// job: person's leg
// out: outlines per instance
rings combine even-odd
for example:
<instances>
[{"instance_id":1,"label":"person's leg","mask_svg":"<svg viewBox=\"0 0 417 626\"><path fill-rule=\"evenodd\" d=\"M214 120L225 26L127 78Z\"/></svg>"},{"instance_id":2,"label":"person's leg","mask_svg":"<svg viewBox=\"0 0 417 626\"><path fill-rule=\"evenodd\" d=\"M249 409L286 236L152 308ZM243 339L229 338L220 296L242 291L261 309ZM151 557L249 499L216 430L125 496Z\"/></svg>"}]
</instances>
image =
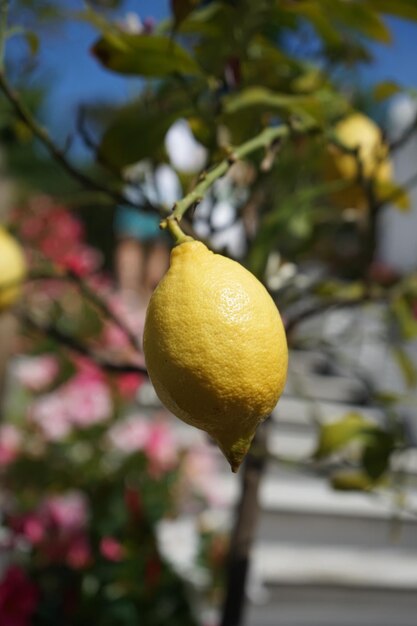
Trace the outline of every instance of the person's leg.
<instances>
[{"instance_id":1,"label":"person's leg","mask_svg":"<svg viewBox=\"0 0 417 626\"><path fill-rule=\"evenodd\" d=\"M116 280L121 292L127 294L135 294L139 296L143 295L144 286L145 264L145 254L143 245L137 239L129 238L122 238L117 242L115 253L115 262Z\"/></svg>"},{"instance_id":2,"label":"person's leg","mask_svg":"<svg viewBox=\"0 0 417 626\"><path fill-rule=\"evenodd\" d=\"M155 241L150 247L145 268L144 285L149 298L159 282L169 267L169 250L167 244L162 241Z\"/></svg>"}]
</instances>

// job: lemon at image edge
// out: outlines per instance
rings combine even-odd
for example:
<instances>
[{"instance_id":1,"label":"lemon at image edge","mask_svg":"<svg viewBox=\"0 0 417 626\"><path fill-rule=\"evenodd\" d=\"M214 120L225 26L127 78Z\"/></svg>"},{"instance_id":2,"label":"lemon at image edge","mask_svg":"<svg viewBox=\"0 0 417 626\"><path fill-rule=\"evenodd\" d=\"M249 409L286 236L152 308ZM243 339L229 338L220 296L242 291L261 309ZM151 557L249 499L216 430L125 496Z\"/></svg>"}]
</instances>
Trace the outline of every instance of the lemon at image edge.
<instances>
[{"instance_id":1,"label":"lemon at image edge","mask_svg":"<svg viewBox=\"0 0 417 626\"><path fill-rule=\"evenodd\" d=\"M4 228L0 226L0 312L10 308L20 298L22 283L26 274L26 263L23 250L17 240Z\"/></svg>"},{"instance_id":2,"label":"lemon at image edge","mask_svg":"<svg viewBox=\"0 0 417 626\"><path fill-rule=\"evenodd\" d=\"M238 263L223 256L212 252L201 242L191 240L180 244L172 250L170 268L153 294L148 307L144 332L144 353L149 376L162 403L174 414L185 422L207 432L219 445L235 472L238 468L249 448L257 427L273 410L285 386L288 363L288 351L284 328L277 307L265 288L251 273Z\"/></svg>"}]
</instances>

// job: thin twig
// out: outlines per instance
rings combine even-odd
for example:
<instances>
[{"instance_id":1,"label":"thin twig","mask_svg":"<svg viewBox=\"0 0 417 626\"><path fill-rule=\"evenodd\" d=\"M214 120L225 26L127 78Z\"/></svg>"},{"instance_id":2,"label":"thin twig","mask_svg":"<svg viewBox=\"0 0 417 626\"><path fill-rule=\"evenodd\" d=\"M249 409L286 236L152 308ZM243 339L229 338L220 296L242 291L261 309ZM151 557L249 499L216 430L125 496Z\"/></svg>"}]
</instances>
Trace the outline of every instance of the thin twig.
<instances>
[{"instance_id":1,"label":"thin twig","mask_svg":"<svg viewBox=\"0 0 417 626\"><path fill-rule=\"evenodd\" d=\"M76 125L77 131L86 147L90 150L95 157L97 162L105 169L114 176L121 180L122 184L127 184L128 182L123 176L120 170L112 164L105 158L100 149L100 146L96 144L87 128L84 109L81 106L78 110L76 120Z\"/></svg>"},{"instance_id":2,"label":"thin twig","mask_svg":"<svg viewBox=\"0 0 417 626\"><path fill-rule=\"evenodd\" d=\"M388 204L394 202L404 194L404 189L409 190L417 185L417 172L406 180L399 188L395 189L391 193L384 197L379 204L377 208L382 208Z\"/></svg>"},{"instance_id":3,"label":"thin twig","mask_svg":"<svg viewBox=\"0 0 417 626\"><path fill-rule=\"evenodd\" d=\"M306 308L299 313L288 319L285 323L285 327L287 334L291 333L297 325L309 318L316 316L330 309L339 309L354 308L371 301L376 303L380 298L372 298L369 293L358 298L342 300L343 299L337 299L316 303L307 308Z\"/></svg>"},{"instance_id":4,"label":"thin twig","mask_svg":"<svg viewBox=\"0 0 417 626\"><path fill-rule=\"evenodd\" d=\"M18 117L23 121L33 134L44 146L55 161L74 179L86 188L98 191L112 198L115 202L131 206L142 210L148 212L158 213L163 216L164 211L149 204L144 205L135 203L121 192L98 181L87 175L72 164L67 158L64 150L58 147L53 140L46 129L39 124L32 115L21 100L19 96L12 88L5 77L4 72L0 71L0 89L4 94L13 108Z\"/></svg>"},{"instance_id":5,"label":"thin twig","mask_svg":"<svg viewBox=\"0 0 417 626\"><path fill-rule=\"evenodd\" d=\"M220 178L225 175L232 165L237 161L262 148L267 148L277 141L286 138L293 132L290 126L284 124L279 126L264 129L260 134L234 149L230 150L230 154L224 160L200 177L200 181L193 190L189 193L181 200L176 203L173 209L172 218L180 221L188 209L201 200L209 188ZM307 133L317 129L310 124L303 131Z\"/></svg>"},{"instance_id":6,"label":"thin twig","mask_svg":"<svg viewBox=\"0 0 417 626\"><path fill-rule=\"evenodd\" d=\"M244 463L241 479L240 499L237 507L228 560L226 592L220 626L238 626L242 623L245 606L245 595L247 579L250 566L250 557L260 513L259 493L260 483L265 472L268 455L266 446L268 421L259 426L250 450Z\"/></svg>"},{"instance_id":7,"label":"thin twig","mask_svg":"<svg viewBox=\"0 0 417 626\"><path fill-rule=\"evenodd\" d=\"M110 360L102 355L95 352L77 338L65 332L48 322L42 322L29 315L27 312L20 310L17 313L18 318L29 328L58 342L70 350L88 358L105 370L116 373L135 373L147 375L147 370L143 367L130 363L118 363Z\"/></svg>"},{"instance_id":8,"label":"thin twig","mask_svg":"<svg viewBox=\"0 0 417 626\"><path fill-rule=\"evenodd\" d=\"M68 272L57 274L50 274L43 272L33 272L28 276L28 280L59 280L72 282L80 291L83 296L88 300L102 313L118 327L125 335L133 347L140 353L143 353L139 339L124 322L111 308L108 303L91 288L80 276L73 272L67 271Z\"/></svg>"},{"instance_id":9,"label":"thin twig","mask_svg":"<svg viewBox=\"0 0 417 626\"><path fill-rule=\"evenodd\" d=\"M400 148L406 144L417 130L417 115L415 115L414 119L399 137L388 144L390 153Z\"/></svg>"}]
</instances>

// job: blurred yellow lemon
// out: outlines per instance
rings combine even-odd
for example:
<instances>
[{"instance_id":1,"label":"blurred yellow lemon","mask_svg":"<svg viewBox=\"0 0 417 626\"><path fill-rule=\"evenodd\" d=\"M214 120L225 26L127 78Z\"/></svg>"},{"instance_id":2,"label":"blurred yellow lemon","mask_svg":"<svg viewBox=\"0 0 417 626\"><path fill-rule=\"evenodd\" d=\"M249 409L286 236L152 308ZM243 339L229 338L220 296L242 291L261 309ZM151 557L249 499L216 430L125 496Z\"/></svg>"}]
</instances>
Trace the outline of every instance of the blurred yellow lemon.
<instances>
[{"instance_id":1,"label":"blurred yellow lemon","mask_svg":"<svg viewBox=\"0 0 417 626\"><path fill-rule=\"evenodd\" d=\"M334 200L345 208L367 208L368 203L363 187L358 181L361 175L366 180L372 180L378 195L378 188L384 188L391 183L393 174L392 166L389 156L389 149L383 138L381 130L372 120L362 113L353 113L341 121L335 126L334 133L337 140L345 147L358 150L358 160L354 155L346 153L343 149L335 146L331 146L331 155L326 164L326 177L331 180L343 179L348 183L346 189L333 195Z\"/></svg>"},{"instance_id":2,"label":"blurred yellow lemon","mask_svg":"<svg viewBox=\"0 0 417 626\"><path fill-rule=\"evenodd\" d=\"M21 284L24 278L26 271L26 264L23 251L20 245L4 228L0 227L0 312L13 305L15 301L19 298L21 291Z\"/></svg>"},{"instance_id":3,"label":"blurred yellow lemon","mask_svg":"<svg viewBox=\"0 0 417 626\"><path fill-rule=\"evenodd\" d=\"M150 378L161 401L170 411L185 422L205 431L216 441L229 461L233 471L237 470L250 446L257 426L274 408L283 390L287 375L288 353L285 333L279 313L272 299L262 284L248 271L237 262L212 252L200 241L187 241L173 248L170 269L155 290L148 307L144 332L144 353Z\"/></svg>"}]
</instances>

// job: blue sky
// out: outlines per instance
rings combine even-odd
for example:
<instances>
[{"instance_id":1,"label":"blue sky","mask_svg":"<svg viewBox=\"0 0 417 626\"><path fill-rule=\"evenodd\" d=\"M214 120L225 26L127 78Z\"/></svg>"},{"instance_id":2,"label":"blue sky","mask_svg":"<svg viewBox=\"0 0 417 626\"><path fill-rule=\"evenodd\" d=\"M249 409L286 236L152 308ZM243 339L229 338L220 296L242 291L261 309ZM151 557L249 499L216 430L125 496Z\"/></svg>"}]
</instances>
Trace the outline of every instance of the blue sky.
<instances>
[{"instance_id":1,"label":"blue sky","mask_svg":"<svg viewBox=\"0 0 417 626\"><path fill-rule=\"evenodd\" d=\"M123 102L129 99L135 91L140 88L140 81L132 79L127 80L103 69L88 52L97 35L96 31L87 24L74 22L58 33L49 37L47 45L42 48L39 63L39 69L34 76L34 80L48 81L48 95L45 112L45 119L55 134L62 138L72 131L77 107L82 102L107 99ZM374 45L375 61L371 67L364 68L361 74L364 83L371 83L381 80L395 80L401 84L417 88L417 24L409 23L396 19L389 19L393 34L393 44L390 46ZM157 21L169 13L169 0L129 0L125 5L125 11L136 11L143 19L152 15ZM70 5L80 7L82 3L77 0Z\"/></svg>"},{"instance_id":2,"label":"blue sky","mask_svg":"<svg viewBox=\"0 0 417 626\"><path fill-rule=\"evenodd\" d=\"M365 73L372 82L388 79L395 80L404 86L408 86L417 89L417 65L416 61L417 53L417 23L391 18L388 21L393 34L393 42L390 46L376 45L372 47L375 55L375 61L373 65L366 69Z\"/></svg>"}]
</instances>

